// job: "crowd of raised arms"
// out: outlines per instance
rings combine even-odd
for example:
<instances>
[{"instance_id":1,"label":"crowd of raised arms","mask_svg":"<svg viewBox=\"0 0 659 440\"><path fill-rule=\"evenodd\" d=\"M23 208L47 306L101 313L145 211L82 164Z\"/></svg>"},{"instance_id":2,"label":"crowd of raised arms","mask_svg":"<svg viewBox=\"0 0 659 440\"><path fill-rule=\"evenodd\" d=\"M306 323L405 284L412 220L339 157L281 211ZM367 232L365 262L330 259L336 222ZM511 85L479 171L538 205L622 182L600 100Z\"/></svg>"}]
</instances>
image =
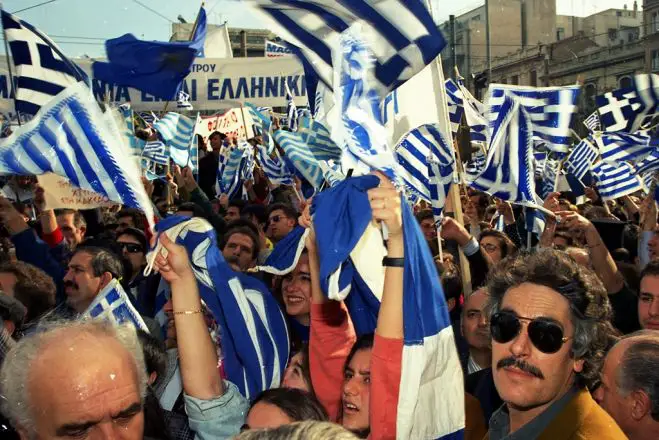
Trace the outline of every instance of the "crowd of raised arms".
<instances>
[{"instance_id":1,"label":"crowd of raised arms","mask_svg":"<svg viewBox=\"0 0 659 440\"><path fill-rule=\"evenodd\" d=\"M232 148L232 140L217 132L211 135L209 151L200 161L198 180L188 168L173 167L166 181L143 182L157 210L155 224L206 225L219 259L245 288L221 290L217 278L203 283L199 274L209 263L182 244L186 236L153 231L141 211L115 206L80 211L44 209L46 192L32 177L10 176L2 190L0 217L3 229L0 276L2 439L108 438L135 439L299 438L320 439L400 438L400 395L410 384L400 378L405 359L403 306L409 282L442 286L451 344L424 347L438 360L424 368L454 368L455 394L428 407L415 420L442 420L452 413L464 414L462 437L469 439L658 439L659 433L659 260L656 204L651 196L644 199L631 195L606 203L589 187L585 203L576 205L571 193L549 193L543 206L552 213L541 236L528 237L521 208L461 186L462 223L449 203L440 229L425 202L414 204L415 225L405 228L406 201L384 175L366 189L371 226L386 230L382 263L375 261L385 279L376 295L381 302L369 332L356 305L327 297L319 245L349 232L320 221L321 208L294 187L272 185L258 167L246 191L250 200L231 200L215 191L213 174L222 148ZM143 327L90 316L89 310L112 283L122 286ZM280 362L258 346L254 356L236 333L274 325L265 310L273 304L287 326L283 341L271 330L255 344L274 343ZM403 267L414 235L427 244L422 251L435 265L427 280L408 280ZM262 270L295 235L295 266L275 274ZM454 344L461 365L444 362ZM221 305L211 306L204 291L210 287ZM238 295L236 310L223 295ZM246 287L252 281L268 289L259 291ZM333 205L331 190L322 206ZM414 386L448 387L444 382ZM167 297L159 299L162 286L167 286ZM249 322L236 325L236 316Z\"/></svg>"}]
</instances>

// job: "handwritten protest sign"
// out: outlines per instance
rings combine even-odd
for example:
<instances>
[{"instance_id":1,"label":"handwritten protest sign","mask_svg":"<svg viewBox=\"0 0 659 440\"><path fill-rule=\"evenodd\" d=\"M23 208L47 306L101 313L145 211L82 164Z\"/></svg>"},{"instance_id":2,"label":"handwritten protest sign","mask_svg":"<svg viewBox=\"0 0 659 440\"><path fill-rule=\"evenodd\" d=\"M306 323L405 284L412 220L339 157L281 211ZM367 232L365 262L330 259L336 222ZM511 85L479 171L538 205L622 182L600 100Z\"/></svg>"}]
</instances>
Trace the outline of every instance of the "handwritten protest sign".
<instances>
[{"instance_id":1,"label":"handwritten protest sign","mask_svg":"<svg viewBox=\"0 0 659 440\"><path fill-rule=\"evenodd\" d=\"M78 209L90 209L105 206L109 206L115 204L106 197L97 193L75 187L70 181L64 177L52 173L48 173L37 177L39 184L45 191L45 195L46 209L57 209L61 208Z\"/></svg>"},{"instance_id":2,"label":"handwritten protest sign","mask_svg":"<svg viewBox=\"0 0 659 440\"><path fill-rule=\"evenodd\" d=\"M225 134L230 137L235 137L238 139L248 139L254 137L253 128L253 123L248 111L240 108L232 108L220 116L202 117L198 124L196 133L206 138L214 131L218 131Z\"/></svg>"}]
</instances>

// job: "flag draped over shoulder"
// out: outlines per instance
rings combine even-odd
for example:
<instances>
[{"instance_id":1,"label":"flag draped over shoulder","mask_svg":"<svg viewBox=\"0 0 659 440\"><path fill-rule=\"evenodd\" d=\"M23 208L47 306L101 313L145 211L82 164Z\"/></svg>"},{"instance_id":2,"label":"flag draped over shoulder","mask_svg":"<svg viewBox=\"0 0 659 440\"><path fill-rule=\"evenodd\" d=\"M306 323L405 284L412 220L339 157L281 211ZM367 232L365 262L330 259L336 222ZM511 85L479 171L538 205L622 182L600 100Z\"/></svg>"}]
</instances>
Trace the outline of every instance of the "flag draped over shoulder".
<instances>
[{"instance_id":1,"label":"flag draped over shoulder","mask_svg":"<svg viewBox=\"0 0 659 440\"><path fill-rule=\"evenodd\" d=\"M196 56L203 46L206 34L206 16L205 9L201 8L198 16L196 29L191 41L179 42L142 41L130 34L106 41L107 62L96 61L92 65L93 74L96 79L119 85L129 86L166 100L177 100L177 94L184 79L190 73L190 68Z\"/></svg>"},{"instance_id":2,"label":"flag draped over shoulder","mask_svg":"<svg viewBox=\"0 0 659 440\"><path fill-rule=\"evenodd\" d=\"M225 261L218 246L214 228L204 219L173 216L165 219L156 226L157 234L166 233L173 241L186 247L192 268L197 280L201 298L210 311L220 327L223 366L228 380L235 384L245 398L252 399L262 391L278 387L288 361L289 351L289 340L285 319L276 300L263 283L251 276L233 271ZM161 247L159 242L148 257L147 273Z\"/></svg>"},{"instance_id":3,"label":"flag draped over shoulder","mask_svg":"<svg viewBox=\"0 0 659 440\"><path fill-rule=\"evenodd\" d=\"M34 116L43 105L47 103L68 86L80 81L86 80L86 75L81 69L66 57L52 40L33 26L26 22L2 10L2 23L15 69L14 76L16 87L15 94L16 112Z\"/></svg>"},{"instance_id":4,"label":"flag draped over shoulder","mask_svg":"<svg viewBox=\"0 0 659 440\"><path fill-rule=\"evenodd\" d=\"M113 130L87 87L81 82L68 87L42 108L32 120L16 129L12 135L0 140L0 174L39 175L49 172L65 177L76 187L95 192L115 202L142 210L150 222L153 218L152 205L141 182L141 172L121 138L118 128Z\"/></svg>"},{"instance_id":5,"label":"flag draped over shoulder","mask_svg":"<svg viewBox=\"0 0 659 440\"><path fill-rule=\"evenodd\" d=\"M332 88L333 81L332 42L353 24L360 24L364 30L365 41L377 56L375 62L375 76L378 88L383 90L382 96L397 87L410 78L438 56L446 42L422 0L316 0L304 1L252 0L246 2L259 11L272 30L286 41L294 54L323 82Z\"/></svg>"},{"instance_id":6,"label":"flag draped over shoulder","mask_svg":"<svg viewBox=\"0 0 659 440\"><path fill-rule=\"evenodd\" d=\"M403 316L404 322L404 343L397 417L397 438L439 438L460 434L464 428L464 397L462 374L454 342L452 329L445 300L435 267L426 242L409 206L402 202L405 249ZM375 176L369 175L347 179L336 186L315 196L313 217L314 229L326 232L317 236L322 288L330 298L343 299L332 295L337 292L330 287L337 268L346 269L344 262L351 262L355 259L347 257L372 231L370 224L372 215L366 191L378 185L380 180ZM379 301L363 303L376 317ZM355 292L353 288L345 299L354 321L350 298ZM453 408L441 414L427 417L437 408ZM374 234L381 244L382 234L376 229ZM382 256L370 255L372 261ZM382 268L380 259L377 264Z\"/></svg>"},{"instance_id":7,"label":"flag draped over shoulder","mask_svg":"<svg viewBox=\"0 0 659 440\"><path fill-rule=\"evenodd\" d=\"M99 319L108 320L115 324L120 324L127 323L131 324L136 328L148 332L148 329L142 318L132 304L126 293L117 279L114 279L98 293L86 311L81 314L83 318Z\"/></svg>"}]
</instances>

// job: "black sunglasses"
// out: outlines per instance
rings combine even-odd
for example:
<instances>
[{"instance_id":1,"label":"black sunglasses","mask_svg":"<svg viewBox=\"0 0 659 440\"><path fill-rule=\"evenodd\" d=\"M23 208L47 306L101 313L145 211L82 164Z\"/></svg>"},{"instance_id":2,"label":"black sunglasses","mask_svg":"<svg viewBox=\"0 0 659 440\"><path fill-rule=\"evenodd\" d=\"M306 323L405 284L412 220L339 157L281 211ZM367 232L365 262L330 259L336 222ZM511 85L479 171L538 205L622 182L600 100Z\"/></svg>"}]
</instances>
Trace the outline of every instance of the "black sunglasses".
<instances>
[{"instance_id":1,"label":"black sunglasses","mask_svg":"<svg viewBox=\"0 0 659 440\"><path fill-rule=\"evenodd\" d=\"M132 243L119 243L119 244L122 249L126 249L128 253L135 253L144 252L143 248L140 245Z\"/></svg>"},{"instance_id":2,"label":"black sunglasses","mask_svg":"<svg viewBox=\"0 0 659 440\"><path fill-rule=\"evenodd\" d=\"M268 224L272 223L273 222L279 222L282 218L282 216L278 215L276 215L268 219Z\"/></svg>"},{"instance_id":3,"label":"black sunglasses","mask_svg":"<svg viewBox=\"0 0 659 440\"><path fill-rule=\"evenodd\" d=\"M499 343L507 343L511 341L520 334L522 327L521 321L529 321L527 331L530 339L534 346L543 353L549 354L558 352L563 344L572 338L564 336L563 330L560 325L552 320L545 318L538 318L532 319L520 317L513 313L508 311L501 311L496 313L491 317L490 324L490 329L493 340Z\"/></svg>"}]
</instances>

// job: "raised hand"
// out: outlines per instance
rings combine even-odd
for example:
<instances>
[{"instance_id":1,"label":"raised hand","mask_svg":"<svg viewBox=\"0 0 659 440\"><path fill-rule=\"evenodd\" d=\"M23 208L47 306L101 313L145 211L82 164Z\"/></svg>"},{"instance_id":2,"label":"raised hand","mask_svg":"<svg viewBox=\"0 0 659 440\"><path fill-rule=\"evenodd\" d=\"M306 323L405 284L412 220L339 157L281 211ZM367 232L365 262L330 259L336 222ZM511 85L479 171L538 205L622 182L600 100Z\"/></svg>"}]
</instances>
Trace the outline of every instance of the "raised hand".
<instances>
[{"instance_id":1,"label":"raised hand","mask_svg":"<svg viewBox=\"0 0 659 440\"><path fill-rule=\"evenodd\" d=\"M379 172L376 172L381 182L379 187L368 190L368 195L373 215L373 220L383 222L387 227L389 236L402 236L402 214L400 202L400 195L389 179Z\"/></svg>"},{"instance_id":2,"label":"raised hand","mask_svg":"<svg viewBox=\"0 0 659 440\"><path fill-rule=\"evenodd\" d=\"M442 221L441 232L440 237L446 240L453 240L457 242L460 246L464 246L469 242L470 236L469 232L465 229L466 228L454 219L450 217L445 217Z\"/></svg>"},{"instance_id":3,"label":"raised hand","mask_svg":"<svg viewBox=\"0 0 659 440\"><path fill-rule=\"evenodd\" d=\"M160 252L156 257L154 266L161 275L164 280L171 284L176 284L177 282L194 280L194 274L191 268L187 251L184 247L175 243L163 232L159 238L160 242L167 252Z\"/></svg>"}]
</instances>

